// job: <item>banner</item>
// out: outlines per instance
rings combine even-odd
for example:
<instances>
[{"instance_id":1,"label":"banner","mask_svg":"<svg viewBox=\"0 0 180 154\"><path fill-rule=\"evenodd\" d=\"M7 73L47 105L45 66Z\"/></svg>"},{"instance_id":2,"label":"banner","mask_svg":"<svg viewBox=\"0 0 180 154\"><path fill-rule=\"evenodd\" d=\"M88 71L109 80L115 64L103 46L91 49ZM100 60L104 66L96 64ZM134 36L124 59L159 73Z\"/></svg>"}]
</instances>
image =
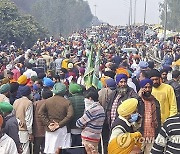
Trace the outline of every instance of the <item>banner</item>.
<instances>
[{"instance_id":1,"label":"banner","mask_svg":"<svg viewBox=\"0 0 180 154\"><path fill-rule=\"evenodd\" d=\"M94 69L92 82L92 86L94 86L97 90L98 88L99 79L99 75L100 61L100 51L99 48L96 54L95 67L94 65L95 68Z\"/></svg>"},{"instance_id":2,"label":"banner","mask_svg":"<svg viewBox=\"0 0 180 154\"><path fill-rule=\"evenodd\" d=\"M84 76L84 80L86 88L87 89L91 87L92 85L92 78L94 69L93 60L93 45L91 45L91 50L88 56L88 59L85 72Z\"/></svg>"}]
</instances>

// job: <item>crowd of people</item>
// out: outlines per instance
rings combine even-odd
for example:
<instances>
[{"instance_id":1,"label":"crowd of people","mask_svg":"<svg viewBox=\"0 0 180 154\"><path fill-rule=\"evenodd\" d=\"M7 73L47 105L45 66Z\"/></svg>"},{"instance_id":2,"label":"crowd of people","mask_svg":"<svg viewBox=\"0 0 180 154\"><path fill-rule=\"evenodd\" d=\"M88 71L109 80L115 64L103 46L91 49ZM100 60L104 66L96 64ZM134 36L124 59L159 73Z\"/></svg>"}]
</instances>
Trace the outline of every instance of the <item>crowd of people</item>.
<instances>
[{"instance_id":1,"label":"crowd of people","mask_svg":"<svg viewBox=\"0 0 180 154\"><path fill-rule=\"evenodd\" d=\"M178 62L180 55L180 46L177 39L162 40L158 39L157 35L149 36L144 41L142 27L127 27L123 29L119 27L115 27L108 25L104 25L90 29L90 31L95 31L92 37L86 29L78 32L66 39L62 37L56 39L52 36L50 39L38 40L31 49L21 48L16 47L16 42L4 44L0 41L0 149L0 153L5 154L15 154L19 153L26 154L34 154L45 153L49 154L60 153L65 148L84 146L87 154L124 154L137 153L154 154L171 153L178 154L180 151L180 142L179 138L180 130L180 115L178 114L180 110L180 73L178 64L174 67L173 63ZM88 81L98 67L98 83L95 85ZM149 55L153 56L162 60L162 64L157 64ZM98 52L100 53L99 59L99 63L96 63ZM95 64L89 69L90 63Z\"/></svg>"}]
</instances>

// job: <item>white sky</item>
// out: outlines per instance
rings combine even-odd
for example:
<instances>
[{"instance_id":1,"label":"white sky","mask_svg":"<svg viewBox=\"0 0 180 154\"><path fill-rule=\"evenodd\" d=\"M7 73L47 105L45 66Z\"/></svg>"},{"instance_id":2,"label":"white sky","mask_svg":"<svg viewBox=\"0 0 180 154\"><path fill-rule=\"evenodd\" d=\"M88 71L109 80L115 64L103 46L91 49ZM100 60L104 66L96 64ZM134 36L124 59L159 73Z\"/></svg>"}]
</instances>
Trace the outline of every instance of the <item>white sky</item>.
<instances>
[{"instance_id":1,"label":"white sky","mask_svg":"<svg viewBox=\"0 0 180 154\"><path fill-rule=\"evenodd\" d=\"M130 0L87 0L89 3L92 13L95 14L95 6L93 5L97 5L96 10L96 14L99 19L110 24L115 25L123 25L128 24ZM159 2L163 2L163 0L147 0L147 10L146 23L153 24L155 24L160 23L159 14ZM144 17L144 4L145 0L137 0L136 15L136 23L143 23ZM132 0L133 11L134 9L135 0ZM134 16L133 18L133 24L134 22ZM134 15L134 10L133 13Z\"/></svg>"}]
</instances>

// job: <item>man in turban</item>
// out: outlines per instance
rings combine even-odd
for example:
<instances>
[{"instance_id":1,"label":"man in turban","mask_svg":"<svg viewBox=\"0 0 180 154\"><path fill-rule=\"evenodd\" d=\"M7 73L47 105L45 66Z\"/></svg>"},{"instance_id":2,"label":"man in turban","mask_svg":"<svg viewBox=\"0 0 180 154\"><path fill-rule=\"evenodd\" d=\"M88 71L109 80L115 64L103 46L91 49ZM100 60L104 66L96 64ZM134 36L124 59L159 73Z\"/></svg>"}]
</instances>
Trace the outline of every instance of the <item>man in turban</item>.
<instances>
[{"instance_id":1,"label":"man in turban","mask_svg":"<svg viewBox=\"0 0 180 154\"><path fill-rule=\"evenodd\" d=\"M31 90L29 86L23 86L21 89L20 94L21 92L22 97L14 101L13 107L15 111L15 115L18 120L19 132L20 142L22 145L23 150L23 154L29 154L30 152L29 144L33 139L32 133L33 115L33 104L31 100L32 99L31 94Z\"/></svg>"},{"instance_id":2,"label":"man in turban","mask_svg":"<svg viewBox=\"0 0 180 154\"><path fill-rule=\"evenodd\" d=\"M110 126L111 128L111 126L116 118L117 118L118 114L117 113L117 108L121 103L123 101L129 98L137 98L138 96L136 92L135 94L135 91L127 85L127 81L128 77L126 74L117 74L115 77L115 79L117 86L116 90L112 92L111 97L110 95L110 100L107 107L107 115L108 113L107 117L109 118L108 121Z\"/></svg>"},{"instance_id":3,"label":"man in turban","mask_svg":"<svg viewBox=\"0 0 180 154\"><path fill-rule=\"evenodd\" d=\"M165 84L161 82L161 76L159 71L155 69L154 69L150 71L149 74L150 79L154 82L153 83L152 95L158 100L160 104L161 114L161 122L163 123L167 118L176 114L177 114L177 104L175 94L173 88L169 85Z\"/></svg>"},{"instance_id":4,"label":"man in turban","mask_svg":"<svg viewBox=\"0 0 180 154\"><path fill-rule=\"evenodd\" d=\"M10 98L10 90L11 88L9 83L7 83L0 86L0 102L9 102L10 104L9 96Z\"/></svg>"},{"instance_id":5,"label":"man in turban","mask_svg":"<svg viewBox=\"0 0 180 154\"><path fill-rule=\"evenodd\" d=\"M81 129L77 127L76 126L76 122L84 113L85 106L83 92L82 86L74 83L71 83L69 86L69 93L73 96L69 97L69 99L73 107L74 113L74 115L72 119L70 124L71 132L72 142L71 146L81 146L82 144L81 135L82 129Z\"/></svg>"},{"instance_id":6,"label":"man in turban","mask_svg":"<svg viewBox=\"0 0 180 154\"><path fill-rule=\"evenodd\" d=\"M161 127L161 120L160 109L160 105L156 98L151 94L152 90L153 81L150 79L146 78L146 79L140 81L140 88L139 95L141 99L139 102L138 110L139 112L142 116L142 124L140 130L143 136L146 141L154 141L154 140L159 132L159 131ZM151 149L153 145L153 142L149 143L150 142L145 142L143 145L143 149L144 153L150 153Z\"/></svg>"},{"instance_id":7,"label":"man in turban","mask_svg":"<svg viewBox=\"0 0 180 154\"><path fill-rule=\"evenodd\" d=\"M40 108L38 113L41 118L43 123L46 128L45 139L45 146L44 153L55 153L56 149L59 147L65 148L70 146L70 142L68 138L68 134L67 125L70 121L73 116L73 108L69 100L65 99L64 96L66 92L66 88L65 84L58 82L60 83L56 83L53 87L53 90L54 96L49 98L44 102Z\"/></svg>"},{"instance_id":8,"label":"man in turban","mask_svg":"<svg viewBox=\"0 0 180 154\"><path fill-rule=\"evenodd\" d=\"M16 145L17 149L19 153L22 152L18 133L19 132L18 123L16 118L13 112L11 111L13 111L13 107L10 103L6 102L0 102L0 112L3 113L5 124L5 128L4 126L3 132L7 134L7 135L13 139Z\"/></svg>"},{"instance_id":9,"label":"man in turban","mask_svg":"<svg viewBox=\"0 0 180 154\"><path fill-rule=\"evenodd\" d=\"M142 136L140 132L135 131L133 128L133 124L135 123L139 123L140 119L141 119L139 113L137 112L138 106L138 100L134 98L130 98L122 102L119 106L117 110L118 114L118 116L114 122L112 126L112 131L108 147L108 154L129 154L138 150L138 154L140 151L141 145L138 141L138 139Z\"/></svg>"}]
</instances>

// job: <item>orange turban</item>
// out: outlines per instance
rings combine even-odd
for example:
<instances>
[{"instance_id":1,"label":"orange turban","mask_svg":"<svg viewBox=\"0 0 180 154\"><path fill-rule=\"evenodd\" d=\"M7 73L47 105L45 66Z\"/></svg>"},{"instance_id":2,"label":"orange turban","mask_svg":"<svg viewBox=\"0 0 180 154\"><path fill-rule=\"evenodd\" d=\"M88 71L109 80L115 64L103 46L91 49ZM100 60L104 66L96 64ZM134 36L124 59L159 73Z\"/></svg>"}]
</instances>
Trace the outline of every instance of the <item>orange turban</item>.
<instances>
[{"instance_id":1,"label":"orange turban","mask_svg":"<svg viewBox=\"0 0 180 154\"><path fill-rule=\"evenodd\" d=\"M116 74L124 74L128 76L129 78L129 74L128 70L127 70L123 68L120 68L116 69Z\"/></svg>"}]
</instances>

